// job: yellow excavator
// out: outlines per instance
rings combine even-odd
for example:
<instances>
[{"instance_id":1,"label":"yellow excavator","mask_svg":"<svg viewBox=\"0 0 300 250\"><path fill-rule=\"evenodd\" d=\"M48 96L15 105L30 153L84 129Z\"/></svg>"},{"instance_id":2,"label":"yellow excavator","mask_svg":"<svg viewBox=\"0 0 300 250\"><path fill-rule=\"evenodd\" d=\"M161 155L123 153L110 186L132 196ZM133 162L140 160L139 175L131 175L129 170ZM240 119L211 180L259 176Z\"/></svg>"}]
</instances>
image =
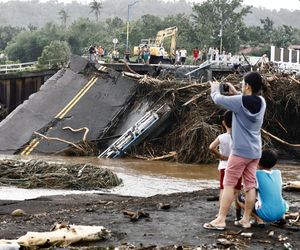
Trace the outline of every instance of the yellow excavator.
<instances>
[{"instance_id":1,"label":"yellow excavator","mask_svg":"<svg viewBox=\"0 0 300 250\"><path fill-rule=\"evenodd\" d=\"M155 39L142 39L140 44L139 46L135 46L134 48L133 55L140 57L144 48L146 44L150 52L150 64L154 64L159 62L161 58L159 57L163 54L163 62L166 63L171 63L173 62L175 58L176 48L176 40L177 30L178 30L176 26L172 27L170 27L163 30L158 31ZM170 39L170 45L166 48L164 47L164 43L167 37L171 38Z\"/></svg>"}]
</instances>

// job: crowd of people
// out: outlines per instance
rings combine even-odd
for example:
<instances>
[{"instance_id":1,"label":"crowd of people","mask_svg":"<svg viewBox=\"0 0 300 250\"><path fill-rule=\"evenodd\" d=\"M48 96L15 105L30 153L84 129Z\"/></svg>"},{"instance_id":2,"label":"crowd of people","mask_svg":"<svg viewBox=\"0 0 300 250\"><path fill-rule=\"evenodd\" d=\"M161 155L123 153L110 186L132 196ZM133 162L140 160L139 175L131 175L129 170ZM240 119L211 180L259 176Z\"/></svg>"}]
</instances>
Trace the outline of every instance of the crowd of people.
<instances>
[{"instance_id":1,"label":"crowd of people","mask_svg":"<svg viewBox=\"0 0 300 250\"><path fill-rule=\"evenodd\" d=\"M277 159L277 153L271 149L266 149L262 150L261 129L266 108L266 103L260 92L265 89L261 75L257 72L249 72L244 76L240 92L230 83L226 83L228 87L228 94L225 94L220 91L222 85L218 82L211 82L211 96L213 101L217 104L228 110L225 114L223 124L227 132L219 136L212 142L209 148L220 160L219 166L220 174L220 198L219 211L217 217L210 222L203 225L204 229L215 230L224 230L226 227L226 217L233 201L236 203L236 219L234 224L242 228L249 228L253 225L265 226L266 222L281 221L288 208L288 206L282 196L282 182L280 170L271 169L276 165ZM255 220L251 224L251 215ZM241 217L241 208L244 214ZM243 185L243 195L241 191Z\"/></svg>"},{"instance_id":2,"label":"crowd of people","mask_svg":"<svg viewBox=\"0 0 300 250\"><path fill-rule=\"evenodd\" d=\"M114 48L112 51L107 53L103 47L101 46L94 45L90 45L89 50L88 48L89 56L89 61L93 63L97 63L100 61L106 61L108 57L110 63L113 62L119 62L120 58L120 53L118 48ZM124 55L125 60L127 59L129 62L129 55L128 51L125 51Z\"/></svg>"},{"instance_id":3,"label":"crowd of people","mask_svg":"<svg viewBox=\"0 0 300 250\"><path fill-rule=\"evenodd\" d=\"M89 61L92 62L98 62L98 60L102 60L104 59L105 51L103 47L101 46L94 45L90 45L89 50L88 48L89 56Z\"/></svg>"},{"instance_id":4,"label":"crowd of people","mask_svg":"<svg viewBox=\"0 0 300 250\"><path fill-rule=\"evenodd\" d=\"M232 55L224 50L220 54L218 48L209 47L208 49L205 47L201 49L196 46L192 51L193 60L192 63L194 65L198 65L202 63L207 60L217 61L224 62L228 61L232 59ZM118 62L121 58L120 52L118 48L114 48L112 51L108 52L101 46L94 45L90 45L89 50L89 61L94 62L103 61L108 58L110 62ZM146 64L150 63L151 54L149 45L146 44L138 48L137 57L137 62ZM188 50L184 47L177 47L175 53L175 57L172 62L176 65L183 65L187 63L187 59L189 55ZM158 63L163 63L166 55L165 49L162 47L158 47ZM124 53L124 59L126 62L130 62L130 50L126 49ZM234 62L239 64L240 58L236 58L236 62Z\"/></svg>"}]
</instances>

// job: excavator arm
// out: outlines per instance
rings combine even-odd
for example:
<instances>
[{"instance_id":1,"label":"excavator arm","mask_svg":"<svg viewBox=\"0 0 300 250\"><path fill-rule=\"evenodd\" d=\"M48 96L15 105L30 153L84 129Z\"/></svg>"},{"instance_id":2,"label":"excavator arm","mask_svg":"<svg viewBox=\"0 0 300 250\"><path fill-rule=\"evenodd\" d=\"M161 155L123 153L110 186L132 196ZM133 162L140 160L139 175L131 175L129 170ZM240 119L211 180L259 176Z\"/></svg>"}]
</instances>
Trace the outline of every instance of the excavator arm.
<instances>
[{"instance_id":1,"label":"excavator arm","mask_svg":"<svg viewBox=\"0 0 300 250\"><path fill-rule=\"evenodd\" d=\"M171 37L171 43L170 48L169 55L172 59L175 55L176 45L176 35L178 30L176 26L172 27L170 27L163 30L158 31L157 35L156 36L155 42L158 47L163 47L164 39L167 37Z\"/></svg>"},{"instance_id":2,"label":"excavator arm","mask_svg":"<svg viewBox=\"0 0 300 250\"><path fill-rule=\"evenodd\" d=\"M150 59L150 63L157 63L159 62L160 50L161 47L164 47L165 38L170 37L171 39L170 47L169 51L165 53L165 57L169 58L165 60L172 62L172 61L175 57L176 45L176 40L177 30L178 30L176 26L172 27L170 27L163 30L158 31L155 39L142 39L140 45L134 47L134 55L139 56L141 51L143 47L144 47L146 43L150 51L151 56Z\"/></svg>"}]
</instances>

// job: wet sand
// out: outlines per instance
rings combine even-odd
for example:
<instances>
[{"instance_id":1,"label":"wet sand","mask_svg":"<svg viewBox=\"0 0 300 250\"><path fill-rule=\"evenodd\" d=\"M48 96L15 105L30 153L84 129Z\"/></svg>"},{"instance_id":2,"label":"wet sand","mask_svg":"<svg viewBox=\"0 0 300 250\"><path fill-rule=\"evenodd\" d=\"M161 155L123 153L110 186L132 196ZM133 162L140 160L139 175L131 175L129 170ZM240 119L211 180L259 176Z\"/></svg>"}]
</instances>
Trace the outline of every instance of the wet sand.
<instances>
[{"instance_id":1,"label":"wet sand","mask_svg":"<svg viewBox=\"0 0 300 250\"><path fill-rule=\"evenodd\" d=\"M150 197L133 197L108 194L93 194L41 197L36 199L21 201L0 201L0 238L7 239L15 239L25 234L29 231L48 231L54 223L68 222L72 224L83 225L99 225L104 226L112 232L111 238L105 241L77 244L75 249L98 249L102 247L122 247L127 249L131 247L153 249L158 246L167 249L182 247L189 247L194 248L199 246L203 249L222 249L232 247L229 249L284 249L284 244L290 243L293 249L300 249L299 228L279 228L269 224L266 228L254 228L243 230L233 225L234 218L233 209L229 215L226 231L210 231L202 228L203 223L210 221L217 214L218 203L217 199L218 189L207 189L188 193L178 193L166 195L158 195ZM299 211L300 193L284 192L284 197L290 204L290 211ZM135 222L131 221L129 217L123 214L124 210L136 211L142 209L149 214L149 218L143 218ZM11 212L18 208L23 209L27 214L22 217L11 217ZM226 247L217 243L220 238L229 240L230 246ZM157 208L159 203L169 203L171 208L164 210ZM253 236L249 238L242 236L240 232L252 232ZM274 237L268 237L269 231L274 231ZM288 238L282 241L279 240L286 237Z\"/></svg>"}]
</instances>

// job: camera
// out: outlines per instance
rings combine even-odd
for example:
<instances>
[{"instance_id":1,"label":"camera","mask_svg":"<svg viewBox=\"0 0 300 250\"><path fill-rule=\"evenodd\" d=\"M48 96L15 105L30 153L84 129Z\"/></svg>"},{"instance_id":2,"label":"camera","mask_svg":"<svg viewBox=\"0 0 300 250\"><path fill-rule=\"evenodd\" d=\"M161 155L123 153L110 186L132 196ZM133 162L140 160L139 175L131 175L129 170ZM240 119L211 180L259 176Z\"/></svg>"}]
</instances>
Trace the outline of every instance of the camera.
<instances>
[{"instance_id":1,"label":"camera","mask_svg":"<svg viewBox=\"0 0 300 250\"><path fill-rule=\"evenodd\" d=\"M225 83L220 83L220 92L223 93L228 93L229 91L229 85Z\"/></svg>"}]
</instances>

